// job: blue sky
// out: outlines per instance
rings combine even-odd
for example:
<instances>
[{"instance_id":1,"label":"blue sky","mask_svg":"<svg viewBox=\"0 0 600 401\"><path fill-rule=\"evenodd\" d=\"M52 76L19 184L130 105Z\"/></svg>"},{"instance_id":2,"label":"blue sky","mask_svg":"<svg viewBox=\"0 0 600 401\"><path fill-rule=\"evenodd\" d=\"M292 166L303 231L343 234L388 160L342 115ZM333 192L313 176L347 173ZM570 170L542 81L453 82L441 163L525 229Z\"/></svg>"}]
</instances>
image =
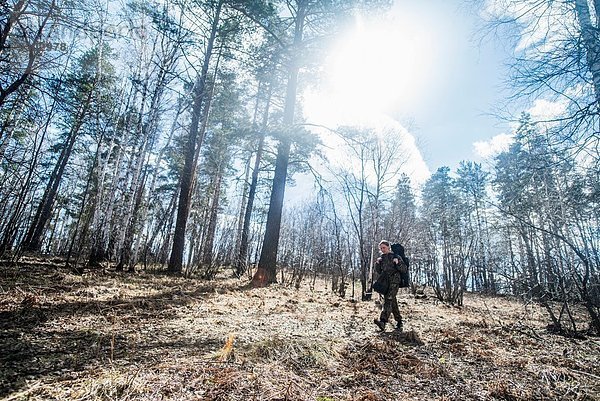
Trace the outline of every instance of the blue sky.
<instances>
[{"instance_id":1,"label":"blue sky","mask_svg":"<svg viewBox=\"0 0 600 401\"><path fill-rule=\"evenodd\" d=\"M481 22L475 11L467 9L464 1L434 0L419 1L397 0L392 12L403 20L402 15L407 15L431 28L435 37L441 44L435 48L440 63L434 79L437 84L433 88L429 87L427 95L419 105L407 115L415 120L411 131L416 138L425 161L432 171L443 165L455 168L461 160L478 160L478 155L474 154L473 142L486 141L497 135L509 132L509 126L490 114L506 103L507 92L504 87L508 72L505 65L511 55L509 42L501 42L499 37L484 37L480 30Z\"/></svg>"}]
</instances>

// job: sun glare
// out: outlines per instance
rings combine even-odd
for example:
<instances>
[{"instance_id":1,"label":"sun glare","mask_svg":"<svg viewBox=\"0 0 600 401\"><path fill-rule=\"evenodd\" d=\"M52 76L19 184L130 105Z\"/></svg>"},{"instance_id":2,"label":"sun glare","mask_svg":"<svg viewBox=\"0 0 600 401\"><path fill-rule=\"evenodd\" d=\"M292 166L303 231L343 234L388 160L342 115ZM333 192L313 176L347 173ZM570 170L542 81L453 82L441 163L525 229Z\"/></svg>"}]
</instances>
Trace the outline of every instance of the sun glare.
<instances>
[{"instance_id":1,"label":"sun glare","mask_svg":"<svg viewBox=\"0 0 600 401\"><path fill-rule=\"evenodd\" d=\"M382 112L400 108L412 101L416 101L420 90L425 83L431 45L424 34L406 25L382 25L372 26L358 18L355 29L343 37L335 48L326 67L329 78L330 89L337 98L342 99L346 107L356 112L358 110Z\"/></svg>"},{"instance_id":2,"label":"sun glare","mask_svg":"<svg viewBox=\"0 0 600 401\"><path fill-rule=\"evenodd\" d=\"M415 182L423 182L430 174L412 135L396 119L396 115L408 115L413 111L412 107L420 102L423 94L428 88L434 51L425 28L416 26L409 21L402 23L395 21L368 21L357 17L355 26L339 39L332 47L323 68L323 80L318 88L312 88L303 94L305 114L312 123L333 128L342 125L368 126L387 133L391 129L401 136L405 147L405 154L410 155L405 171L413 176ZM324 142L329 148L330 160L343 160L344 156L338 154L339 146L336 142L336 138L324 132Z\"/></svg>"},{"instance_id":3,"label":"sun glare","mask_svg":"<svg viewBox=\"0 0 600 401\"><path fill-rule=\"evenodd\" d=\"M355 25L333 45L324 66L324 81L318 91L312 91L305 94L306 105L312 115L327 123L345 123L374 120L380 114L407 114L411 112L414 105L419 103L430 82L434 51L430 33L423 27L411 21L401 20L369 21L357 16Z\"/></svg>"}]
</instances>

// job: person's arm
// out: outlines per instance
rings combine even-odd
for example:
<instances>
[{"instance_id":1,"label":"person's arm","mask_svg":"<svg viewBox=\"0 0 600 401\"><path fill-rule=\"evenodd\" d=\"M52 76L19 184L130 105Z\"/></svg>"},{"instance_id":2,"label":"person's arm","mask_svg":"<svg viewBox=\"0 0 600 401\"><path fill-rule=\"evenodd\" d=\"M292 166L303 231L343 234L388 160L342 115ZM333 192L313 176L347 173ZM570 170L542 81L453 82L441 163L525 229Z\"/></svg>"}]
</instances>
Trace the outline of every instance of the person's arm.
<instances>
[{"instance_id":1,"label":"person's arm","mask_svg":"<svg viewBox=\"0 0 600 401\"><path fill-rule=\"evenodd\" d=\"M406 273L407 272L407 268L405 263L401 256L397 255L395 255L395 259L393 260L397 260L396 265L396 269L402 273Z\"/></svg>"},{"instance_id":2,"label":"person's arm","mask_svg":"<svg viewBox=\"0 0 600 401\"><path fill-rule=\"evenodd\" d=\"M382 260L381 256L379 257L378 257L375 263L375 271L379 274L381 274L382 270Z\"/></svg>"}]
</instances>

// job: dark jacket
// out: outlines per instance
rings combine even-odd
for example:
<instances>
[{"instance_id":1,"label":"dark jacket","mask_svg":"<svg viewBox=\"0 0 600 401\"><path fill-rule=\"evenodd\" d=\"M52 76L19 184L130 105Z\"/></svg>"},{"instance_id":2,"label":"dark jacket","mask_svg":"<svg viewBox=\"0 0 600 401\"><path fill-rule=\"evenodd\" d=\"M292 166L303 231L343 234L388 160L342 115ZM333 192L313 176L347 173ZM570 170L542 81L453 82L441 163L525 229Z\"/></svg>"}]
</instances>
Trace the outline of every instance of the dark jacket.
<instances>
[{"instance_id":1,"label":"dark jacket","mask_svg":"<svg viewBox=\"0 0 600 401\"><path fill-rule=\"evenodd\" d=\"M375 263L375 267L376 271L380 274L385 271L390 277L394 275L400 275L400 268L403 264L402 260L399 256L395 254L390 252L390 253L380 255L381 260ZM394 263L393 259L398 259L398 264Z\"/></svg>"}]
</instances>

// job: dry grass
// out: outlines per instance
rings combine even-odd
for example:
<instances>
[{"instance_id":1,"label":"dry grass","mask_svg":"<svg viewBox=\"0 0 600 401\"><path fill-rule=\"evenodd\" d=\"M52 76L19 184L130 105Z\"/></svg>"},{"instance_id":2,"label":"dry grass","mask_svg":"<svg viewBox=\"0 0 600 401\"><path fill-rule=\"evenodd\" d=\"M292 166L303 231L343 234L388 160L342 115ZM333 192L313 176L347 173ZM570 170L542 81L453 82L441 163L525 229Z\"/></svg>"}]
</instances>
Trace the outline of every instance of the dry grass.
<instances>
[{"instance_id":1,"label":"dry grass","mask_svg":"<svg viewBox=\"0 0 600 401\"><path fill-rule=\"evenodd\" d=\"M467 294L463 308L447 307L431 298L415 299L404 291L398 298L405 320L405 333L379 332L371 320L378 315L380 306L375 302L354 302L331 295L324 282L318 282L314 292L305 287L298 290L276 285L269 288L249 289L237 279L222 278L211 282L138 273L131 275L102 271L76 276L50 262L39 261L22 266L2 266L0 289L0 397L9 400L383 400L541 400L545 399L600 400L600 342L598 338L570 339L547 333L544 312L531 304L526 307L512 300Z\"/></svg>"}]
</instances>

